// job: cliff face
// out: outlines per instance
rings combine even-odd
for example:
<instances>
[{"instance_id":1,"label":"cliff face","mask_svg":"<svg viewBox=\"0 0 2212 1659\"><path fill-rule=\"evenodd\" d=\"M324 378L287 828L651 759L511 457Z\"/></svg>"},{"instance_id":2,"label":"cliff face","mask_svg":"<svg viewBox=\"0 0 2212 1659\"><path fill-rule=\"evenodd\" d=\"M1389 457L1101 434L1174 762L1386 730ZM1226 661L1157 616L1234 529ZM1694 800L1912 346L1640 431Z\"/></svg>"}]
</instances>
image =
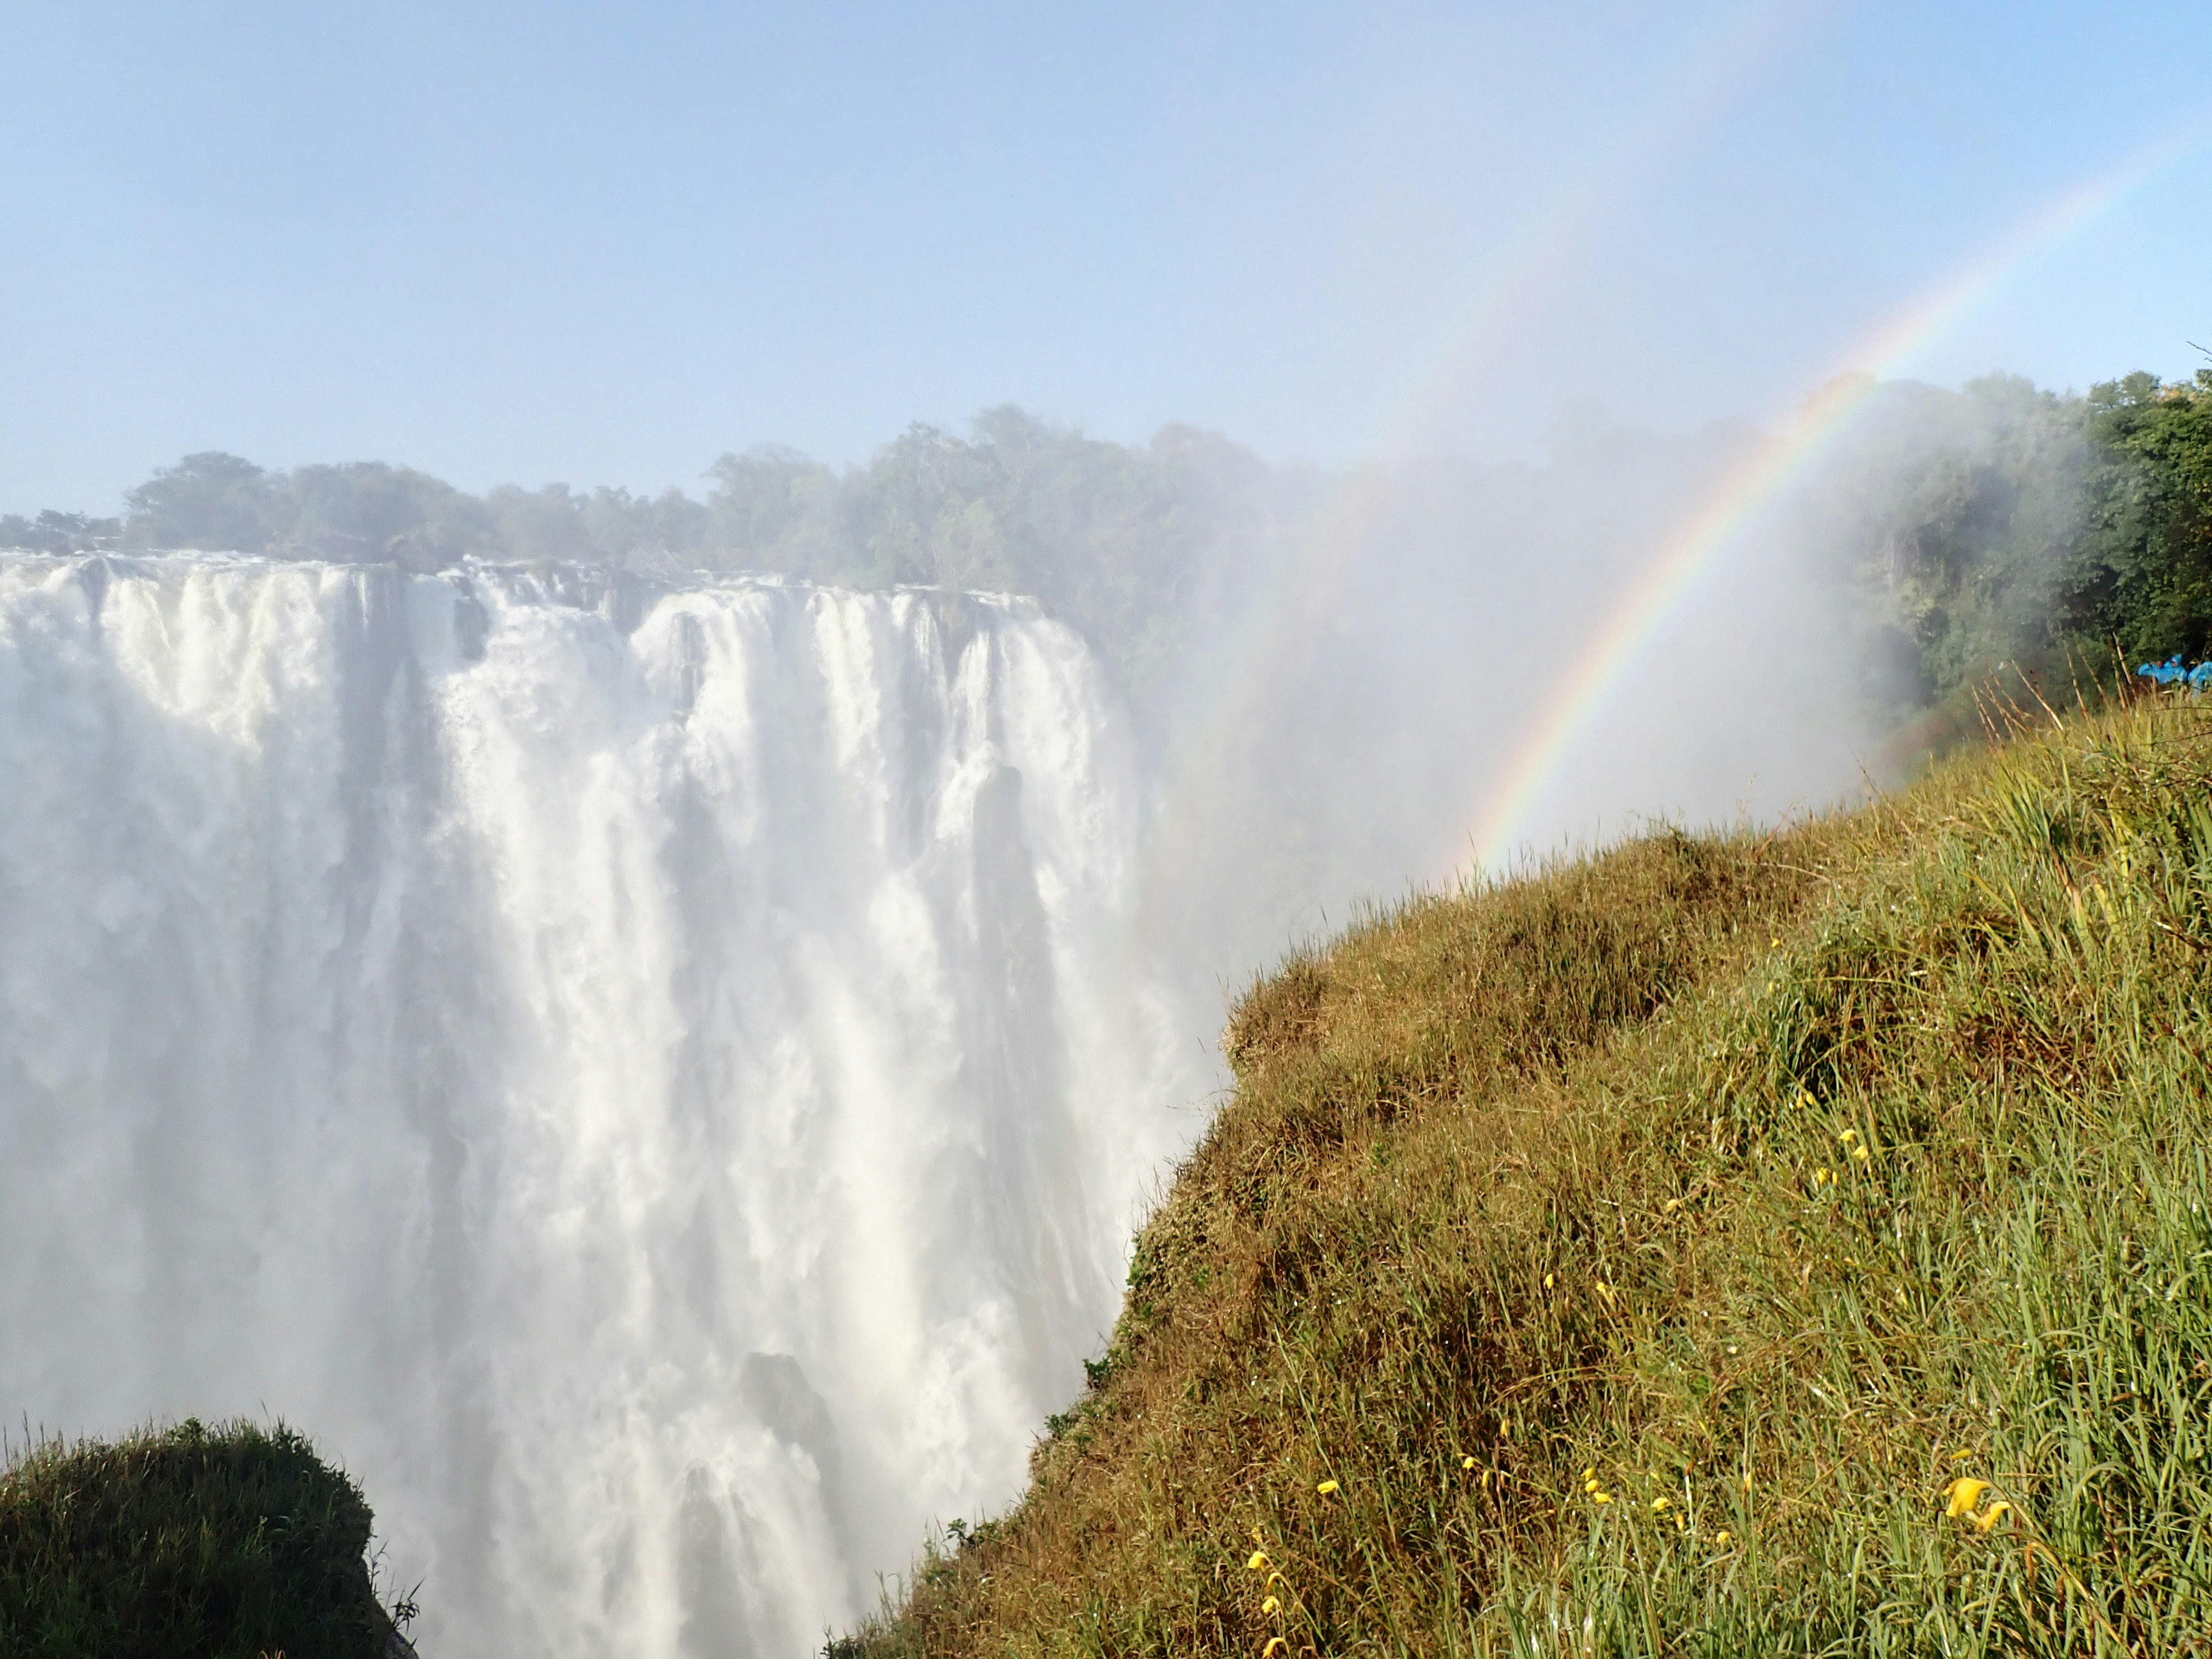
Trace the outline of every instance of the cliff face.
<instances>
[{"instance_id":1,"label":"cliff face","mask_svg":"<svg viewBox=\"0 0 2212 1659\"><path fill-rule=\"evenodd\" d=\"M1121 1319L1085 1395L1036 1449L1029 1496L1006 1517L935 1540L899 1605L840 1646L848 1654L1107 1652L2176 1652L2212 1634L2212 729L2193 705L2160 702L2033 735L1958 763L1893 802L1762 837L1657 837L1481 891L1416 902L1288 963L1246 997L1229 1030L1238 1089L1140 1238Z\"/></svg>"}]
</instances>

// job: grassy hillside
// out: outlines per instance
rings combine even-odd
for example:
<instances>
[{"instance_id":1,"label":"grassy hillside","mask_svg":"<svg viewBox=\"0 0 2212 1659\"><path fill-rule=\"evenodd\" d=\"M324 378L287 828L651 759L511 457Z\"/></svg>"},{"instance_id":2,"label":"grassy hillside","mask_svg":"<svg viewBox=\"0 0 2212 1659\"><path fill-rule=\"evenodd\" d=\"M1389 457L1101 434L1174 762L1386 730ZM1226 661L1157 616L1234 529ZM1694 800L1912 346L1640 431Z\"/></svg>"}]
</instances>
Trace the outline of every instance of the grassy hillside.
<instances>
[{"instance_id":1,"label":"grassy hillside","mask_svg":"<svg viewBox=\"0 0 2212 1659\"><path fill-rule=\"evenodd\" d=\"M366 1560L372 1514L352 1481L319 1461L305 1441L282 1427L268 1433L243 1422L208 1430L192 1422L110 1443L38 1446L0 1472L0 1652L13 1659L372 1659L406 1650L374 1595Z\"/></svg>"},{"instance_id":2,"label":"grassy hillside","mask_svg":"<svg viewBox=\"0 0 2212 1659\"><path fill-rule=\"evenodd\" d=\"M901 1604L833 1654L2168 1654L2212 1651L2212 713L2162 702L2033 735L1954 764L1897 802L1766 836L1658 837L1461 898L1420 901L1289 963L1243 1000L1228 1039L1239 1086L1139 1240L1124 1312L1088 1392L1036 1449L1031 1492L1009 1516L939 1540Z\"/></svg>"}]
</instances>

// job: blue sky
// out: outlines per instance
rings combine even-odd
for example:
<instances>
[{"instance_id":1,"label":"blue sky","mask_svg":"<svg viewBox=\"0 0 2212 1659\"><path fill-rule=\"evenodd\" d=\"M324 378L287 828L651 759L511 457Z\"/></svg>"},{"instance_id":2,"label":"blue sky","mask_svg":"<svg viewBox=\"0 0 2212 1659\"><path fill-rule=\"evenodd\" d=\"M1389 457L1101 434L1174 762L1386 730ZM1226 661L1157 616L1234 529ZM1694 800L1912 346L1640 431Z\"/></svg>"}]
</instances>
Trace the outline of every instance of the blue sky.
<instances>
[{"instance_id":1,"label":"blue sky","mask_svg":"<svg viewBox=\"0 0 2212 1659\"><path fill-rule=\"evenodd\" d=\"M1394 450L1523 453L1578 399L1667 428L1773 414L1823 375L1861 335L2063 189L2212 106L2212 6L2191 4L1719 4L908 6L86 3L1 6L0 188L9 232L0 280L0 509L112 508L124 489L186 451L223 447L272 465L364 457L411 463L475 489L501 481L690 486L718 453L770 440L852 460L918 418L950 425L1005 400L1131 440L1174 419L1221 428L1271 457L1336 463ZM2075 386L2138 366L2182 374L2212 334L2212 147L2198 146L2013 277L1911 367L1944 382L1999 367ZM1469 307L1513 269L1525 279L1470 335Z\"/></svg>"}]
</instances>

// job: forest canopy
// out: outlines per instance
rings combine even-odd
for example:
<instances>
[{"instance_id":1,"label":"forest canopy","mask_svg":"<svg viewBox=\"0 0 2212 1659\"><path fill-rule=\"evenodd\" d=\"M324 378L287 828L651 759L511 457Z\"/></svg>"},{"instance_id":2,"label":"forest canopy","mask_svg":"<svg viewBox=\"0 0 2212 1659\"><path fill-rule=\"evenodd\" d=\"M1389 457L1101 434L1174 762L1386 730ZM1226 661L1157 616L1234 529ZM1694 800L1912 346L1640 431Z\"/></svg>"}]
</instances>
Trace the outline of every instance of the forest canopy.
<instances>
[{"instance_id":1,"label":"forest canopy","mask_svg":"<svg viewBox=\"0 0 2212 1659\"><path fill-rule=\"evenodd\" d=\"M2193 662L2212 653L2212 369L2184 384L2140 373L2094 386L2086 398L2051 394L2015 376L1989 376L1954 392L1908 382L1887 386L1851 446L1814 489L1826 560L1855 588L1875 699L1905 710L1959 695L1994 672L2016 671L2048 687L2178 654Z\"/></svg>"},{"instance_id":2,"label":"forest canopy","mask_svg":"<svg viewBox=\"0 0 2212 1659\"><path fill-rule=\"evenodd\" d=\"M708 470L702 495L507 485L475 496L413 468L363 461L273 471L218 451L188 455L130 491L115 519L56 511L0 518L0 544L54 551L196 548L437 570L465 560L593 562L650 574L760 570L861 588L913 584L1025 592L1086 633L1126 689L1158 690L1164 663L1188 647L1195 616L1231 603L1312 536L1344 482L1269 465L1218 434L1172 425L1139 446L1103 441L1006 405L981 413L964 435L917 423L861 465L838 469L773 444L724 454ZM2212 369L2179 384L2137 372L2075 397L1996 374L1951 391L1908 381L1883 386L1847 445L1788 507L1792 550L1844 591L1861 639L1862 699L1895 720L1960 697L1991 674L2021 672L2045 684L2125 664L2212 653ZM1725 437L1626 434L1586 410L1561 422L1549 467L1444 465L1388 478L1381 487L1405 502L1448 498L1462 560L1556 557L1559 541L1527 531L1530 511L1561 520L1580 489L1638 471L1698 476Z\"/></svg>"}]
</instances>

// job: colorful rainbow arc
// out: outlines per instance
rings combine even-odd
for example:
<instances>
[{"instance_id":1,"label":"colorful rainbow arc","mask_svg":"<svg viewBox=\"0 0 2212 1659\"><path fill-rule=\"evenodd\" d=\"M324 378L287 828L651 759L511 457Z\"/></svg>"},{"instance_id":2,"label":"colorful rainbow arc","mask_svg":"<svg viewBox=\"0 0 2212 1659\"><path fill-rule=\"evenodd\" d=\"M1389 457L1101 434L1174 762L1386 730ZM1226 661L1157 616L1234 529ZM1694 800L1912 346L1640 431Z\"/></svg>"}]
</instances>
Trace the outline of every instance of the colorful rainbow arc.
<instances>
[{"instance_id":1,"label":"colorful rainbow arc","mask_svg":"<svg viewBox=\"0 0 2212 1659\"><path fill-rule=\"evenodd\" d=\"M1569 187L1528 227L1483 281L1472 289L1425 369L1386 415L1368 447L1370 458L1407 453L1430 436L1506 325L1571 267L1575 254L1638 178L1659 171L1714 120L1806 25L1820 0L1775 0L1748 8L1726 29L1678 67L1634 118L1625 121ZM1224 678L1231 690L1209 723L1216 733L1237 742L1253 706L1272 696L1275 680L1272 653L1291 647L1299 614L1328 607L1333 586L1355 561L1385 488L1368 468L1357 467L1332 493L1296 568L1281 578L1226 647L1235 666Z\"/></svg>"},{"instance_id":2,"label":"colorful rainbow arc","mask_svg":"<svg viewBox=\"0 0 2212 1659\"><path fill-rule=\"evenodd\" d=\"M1638 179L1657 173L1701 134L1827 8L1826 0L1756 0L1662 77L1644 106L1624 120L1547 210L1534 218L1467 296L1419 377L1402 392L1373 434L1368 453L1378 457L1415 449L1436 428L1506 326L1571 267L1576 255ZM1300 550L1219 642L1206 713L1179 745L1163 793L1164 836L1148 862L1146 904L1165 896L1164 871L1181 868L1200 811L1187 819L1172 808L1191 808L1223 769L1223 754L1242 742L1279 686L1285 659L1298 649L1305 624L1334 604L1338 585L1352 579L1390 489L1373 467L1355 467L1331 492Z\"/></svg>"},{"instance_id":3,"label":"colorful rainbow arc","mask_svg":"<svg viewBox=\"0 0 2212 1659\"><path fill-rule=\"evenodd\" d=\"M1634 666L1703 578L1716 568L1758 515L1824 454L1869 401L1882 374L1895 373L1924 346L1990 296L2004 281L2178 159L2202 138L2204 123L2199 118L2142 150L2122 167L2050 199L1940 287L1866 336L1782 430L1747 454L1657 549L1607 611L1580 653L1587 666L1563 680L1528 727L1469 833L1479 870L1500 871L1524 841L1528 825L1601 710L1618 695Z\"/></svg>"}]
</instances>

